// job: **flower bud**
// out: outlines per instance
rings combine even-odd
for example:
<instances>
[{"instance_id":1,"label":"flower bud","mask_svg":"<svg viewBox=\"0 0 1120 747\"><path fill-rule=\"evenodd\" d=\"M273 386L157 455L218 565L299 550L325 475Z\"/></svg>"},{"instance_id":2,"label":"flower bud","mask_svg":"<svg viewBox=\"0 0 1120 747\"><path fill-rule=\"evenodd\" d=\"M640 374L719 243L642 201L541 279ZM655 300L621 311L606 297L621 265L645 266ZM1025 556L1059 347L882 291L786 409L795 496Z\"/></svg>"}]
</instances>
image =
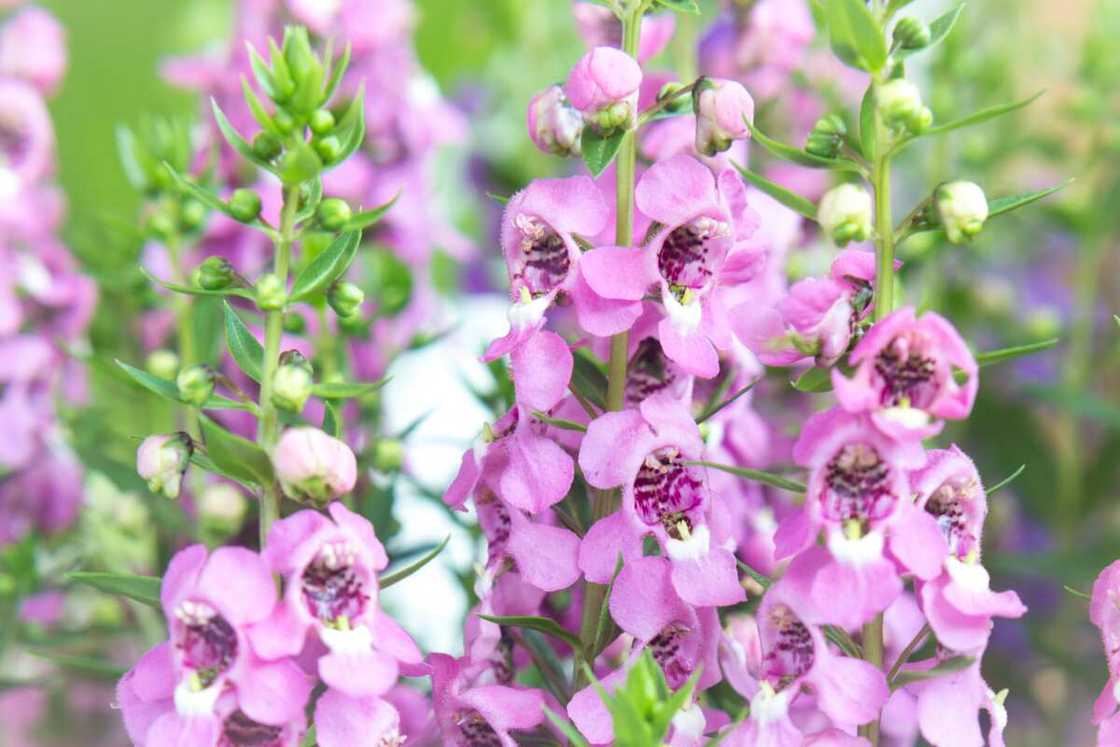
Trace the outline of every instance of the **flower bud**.
<instances>
[{"instance_id":1,"label":"flower bud","mask_svg":"<svg viewBox=\"0 0 1120 747\"><path fill-rule=\"evenodd\" d=\"M838 186L824 195L818 206L818 221L825 233L830 236L838 246L843 247L850 241L864 241L872 235L872 197L866 190L854 184L846 183Z\"/></svg>"},{"instance_id":2,"label":"flower bud","mask_svg":"<svg viewBox=\"0 0 1120 747\"><path fill-rule=\"evenodd\" d=\"M183 201L180 208L180 223L183 228L187 230L193 230L201 226L205 220L207 212L206 207L199 201L192 199L188 199Z\"/></svg>"},{"instance_id":3,"label":"flower bud","mask_svg":"<svg viewBox=\"0 0 1120 747\"><path fill-rule=\"evenodd\" d=\"M278 108L272 118L277 130L284 134L290 134L296 127L296 123L293 117L287 111L282 108Z\"/></svg>"},{"instance_id":4,"label":"flower bud","mask_svg":"<svg viewBox=\"0 0 1120 747\"><path fill-rule=\"evenodd\" d=\"M912 82L902 79L894 79L877 88L877 105L885 123L892 129L902 129L918 133L929 127L933 120L932 112L923 105L920 90Z\"/></svg>"},{"instance_id":5,"label":"flower bud","mask_svg":"<svg viewBox=\"0 0 1120 747\"><path fill-rule=\"evenodd\" d=\"M261 198L257 193L249 189L241 188L234 191L229 200L228 204L230 215L241 223L250 223L258 217L261 211Z\"/></svg>"},{"instance_id":6,"label":"flower bud","mask_svg":"<svg viewBox=\"0 0 1120 747\"><path fill-rule=\"evenodd\" d=\"M893 31L893 40L900 48L910 50L922 49L929 45L931 38L931 33L929 27L921 21L912 17L904 17L898 21Z\"/></svg>"},{"instance_id":7,"label":"flower bud","mask_svg":"<svg viewBox=\"0 0 1120 747\"><path fill-rule=\"evenodd\" d=\"M145 366L147 371L154 376L162 379L169 380L176 376L180 363L178 355L173 351L165 349L157 349L148 355Z\"/></svg>"},{"instance_id":8,"label":"flower bud","mask_svg":"<svg viewBox=\"0 0 1120 747\"><path fill-rule=\"evenodd\" d=\"M260 131L254 137L252 143L252 149L255 155L266 161L271 161L279 155L282 151L282 143L276 136L268 132Z\"/></svg>"},{"instance_id":9,"label":"flower bud","mask_svg":"<svg viewBox=\"0 0 1120 747\"><path fill-rule=\"evenodd\" d=\"M302 334L306 328L306 321L302 315L297 313L286 313L283 318L282 323L284 331L293 334Z\"/></svg>"},{"instance_id":10,"label":"flower bud","mask_svg":"<svg viewBox=\"0 0 1120 747\"><path fill-rule=\"evenodd\" d=\"M283 54L295 86L288 108L294 112L309 115L313 113L321 102L324 73L324 65L312 48L307 29L301 26L289 26L284 29Z\"/></svg>"},{"instance_id":11,"label":"flower bud","mask_svg":"<svg viewBox=\"0 0 1120 747\"><path fill-rule=\"evenodd\" d=\"M150 436L143 441L137 451L137 472L147 483L150 490L171 499L178 497L180 491L181 479L187 468L193 449L193 445L189 436L184 431L172 434Z\"/></svg>"},{"instance_id":12,"label":"flower bud","mask_svg":"<svg viewBox=\"0 0 1120 747\"><path fill-rule=\"evenodd\" d=\"M231 263L225 258L217 256L209 256L199 266L197 274L197 282L200 287L207 290L221 290L230 286L236 277L236 273Z\"/></svg>"},{"instance_id":13,"label":"flower bud","mask_svg":"<svg viewBox=\"0 0 1120 747\"><path fill-rule=\"evenodd\" d=\"M310 363L299 351L291 350L281 354L278 366L273 376L272 403L281 409L297 412L301 412L311 392L313 384L313 371Z\"/></svg>"},{"instance_id":14,"label":"flower bud","mask_svg":"<svg viewBox=\"0 0 1120 747\"><path fill-rule=\"evenodd\" d=\"M197 509L201 524L209 532L223 536L228 536L237 532L241 525L247 512L248 504L242 492L231 484L223 482L209 485L202 492L197 501Z\"/></svg>"},{"instance_id":15,"label":"flower bud","mask_svg":"<svg viewBox=\"0 0 1120 747\"><path fill-rule=\"evenodd\" d=\"M297 427L287 429L281 437L272 454L273 465L285 495L295 500L308 501L320 506L350 491L356 482L357 470L355 455L346 444L313 427Z\"/></svg>"},{"instance_id":16,"label":"flower bud","mask_svg":"<svg viewBox=\"0 0 1120 747\"><path fill-rule=\"evenodd\" d=\"M163 240L165 240L175 235L176 231L176 222L168 213L166 209L158 208L149 215L147 223L148 229L156 236Z\"/></svg>"},{"instance_id":17,"label":"flower bud","mask_svg":"<svg viewBox=\"0 0 1120 747\"><path fill-rule=\"evenodd\" d=\"M697 127L696 125L695 145L697 152L707 156L712 156L729 148L734 140L749 139L750 131L747 122L753 122L755 105L753 99L743 86L737 82L728 80L705 80L698 84L694 93Z\"/></svg>"},{"instance_id":18,"label":"flower bud","mask_svg":"<svg viewBox=\"0 0 1120 747\"><path fill-rule=\"evenodd\" d=\"M322 162L314 147L305 142L301 142L285 152L278 164L278 174L285 185L297 185L311 179L322 170Z\"/></svg>"},{"instance_id":19,"label":"flower bud","mask_svg":"<svg viewBox=\"0 0 1120 747\"><path fill-rule=\"evenodd\" d=\"M400 469L404 460L404 445L400 440L391 438L377 440L374 449L373 465L375 469L381 472L394 472Z\"/></svg>"},{"instance_id":20,"label":"flower bud","mask_svg":"<svg viewBox=\"0 0 1120 747\"><path fill-rule=\"evenodd\" d=\"M561 87L554 85L535 96L529 104L528 113L528 123L529 135L536 146L543 152L564 156L575 156L581 153L581 137L584 125L583 116L567 100Z\"/></svg>"},{"instance_id":21,"label":"flower bud","mask_svg":"<svg viewBox=\"0 0 1120 747\"><path fill-rule=\"evenodd\" d=\"M806 141L805 148L806 152L825 158L834 158L840 153L847 135L847 127L843 117L837 114L830 114L823 117L816 122Z\"/></svg>"},{"instance_id":22,"label":"flower bud","mask_svg":"<svg viewBox=\"0 0 1120 747\"><path fill-rule=\"evenodd\" d=\"M936 209L942 226L950 242L954 244L964 243L980 233L989 214L989 206L983 190L975 183L963 181L942 184L935 192Z\"/></svg>"},{"instance_id":23,"label":"flower bud","mask_svg":"<svg viewBox=\"0 0 1120 747\"><path fill-rule=\"evenodd\" d=\"M585 116L585 120L601 132L609 132L621 127L630 128L636 123L638 92L642 79L642 71L636 60L625 53L612 47L597 47L584 55L572 70L564 87L564 92L571 104Z\"/></svg>"},{"instance_id":24,"label":"flower bud","mask_svg":"<svg viewBox=\"0 0 1120 747\"><path fill-rule=\"evenodd\" d=\"M356 316L364 299L364 293L358 286L348 282L337 282L329 288L327 299L329 304L339 317L346 318Z\"/></svg>"},{"instance_id":25,"label":"flower bud","mask_svg":"<svg viewBox=\"0 0 1120 747\"><path fill-rule=\"evenodd\" d=\"M341 231L349 221L352 215L352 209L346 201L340 198L326 198L320 204L318 210L319 221L324 228L331 231Z\"/></svg>"},{"instance_id":26,"label":"flower bud","mask_svg":"<svg viewBox=\"0 0 1120 747\"><path fill-rule=\"evenodd\" d=\"M337 136L329 135L314 142L314 147L316 152L324 163L332 163L338 160L342 154L343 148L341 141Z\"/></svg>"},{"instance_id":27,"label":"flower bud","mask_svg":"<svg viewBox=\"0 0 1120 747\"><path fill-rule=\"evenodd\" d=\"M286 302L286 289L283 282L277 275L269 273L261 276L258 280L256 286L256 298L258 307L265 311L274 311L282 309Z\"/></svg>"},{"instance_id":28,"label":"flower bud","mask_svg":"<svg viewBox=\"0 0 1120 747\"><path fill-rule=\"evenodd\" d=\"M313 133L317 135L326 135L335 127L336 121L333 115L330 111L323 109L319 109L312 114L309 119L309 125Z\"/></svg>"},{"instance_id":29,"label":"flower bud","mask_svg":"<svg viewBox=\"0 0 1120 747\"><path fill-rule=\"evenodd\" d=\"M213 393L215 376L214 372L210 367L203 365L194 365L180 371L176 379L179 396L182 401L201 407L210 397Z\"/></svg>"}]
</instances>

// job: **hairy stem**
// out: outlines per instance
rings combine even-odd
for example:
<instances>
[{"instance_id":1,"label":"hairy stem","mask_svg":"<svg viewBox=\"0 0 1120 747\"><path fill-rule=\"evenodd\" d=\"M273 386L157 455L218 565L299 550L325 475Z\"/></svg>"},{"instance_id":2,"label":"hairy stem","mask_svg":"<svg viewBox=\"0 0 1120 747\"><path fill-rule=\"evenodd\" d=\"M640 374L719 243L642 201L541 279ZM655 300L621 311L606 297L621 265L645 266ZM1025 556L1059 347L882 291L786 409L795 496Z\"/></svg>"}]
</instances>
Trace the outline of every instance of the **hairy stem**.
<instances>
[{"instance_id":1,"label":"hairy stem","mask_svg":"<svg viewBox=\"0 0 1120 747\"><path fill-rule=\"evenodd\" d=\"M283 314L282 309L266 312L264 354L260 387L260 415L257 434L257 442L266 452L270 452L279 439L278 411L272 401L272 383L279 361ZM282 209L274 256L274 272L286 287L292 245L295 231L295 221L300 195L298 186L284 187ZM272 524L279 516L280 495L277 484L263 485L260 503L260 539L262 548Z\"/></svg>"}]
</instances>

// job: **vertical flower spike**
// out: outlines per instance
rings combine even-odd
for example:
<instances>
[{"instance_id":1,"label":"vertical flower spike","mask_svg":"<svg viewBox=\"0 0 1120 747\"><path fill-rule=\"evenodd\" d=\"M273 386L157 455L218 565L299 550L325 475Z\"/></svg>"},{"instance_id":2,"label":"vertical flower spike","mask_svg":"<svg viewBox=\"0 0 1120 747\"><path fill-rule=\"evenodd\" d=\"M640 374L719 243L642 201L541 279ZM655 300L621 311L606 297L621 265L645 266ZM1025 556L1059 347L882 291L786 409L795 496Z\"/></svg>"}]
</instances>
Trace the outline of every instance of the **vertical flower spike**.
<instances>
[{"instance_id":1,"label":"vertical flower spike","mask_svg":"<svg viewBox=\"0 0 1120 747\"><path fill-rule=\"evenodd\" d=\"M936 418L962 419L971 411L978 387L978 366L967 346L949 322L931 311L916 319L913 308L906 307L895 312L872 327L852 352L850 360L856 371L850 380L834 368L832 375L836 396L843 409L853 413L868 412L876 426L893 438L910 439L927 437L939 432L941 425ZM962 384L957 381L958 372L965 377Z\"/></svg>"}]
</instances>

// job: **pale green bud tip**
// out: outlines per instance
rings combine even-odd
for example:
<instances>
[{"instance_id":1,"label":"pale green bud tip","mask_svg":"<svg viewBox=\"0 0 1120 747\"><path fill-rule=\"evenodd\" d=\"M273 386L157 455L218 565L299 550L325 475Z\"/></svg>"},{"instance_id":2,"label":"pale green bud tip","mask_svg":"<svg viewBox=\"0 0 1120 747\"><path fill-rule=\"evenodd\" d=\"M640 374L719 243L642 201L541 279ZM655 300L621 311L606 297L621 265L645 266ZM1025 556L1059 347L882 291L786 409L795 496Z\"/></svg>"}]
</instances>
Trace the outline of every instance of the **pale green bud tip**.
<instances>
[{"instance_id":1,"label":"pale green bud tip","mask_svg":"<svg viewBox=\"0 0 1120 747\"><path fill-rule=\"evenodd\" d=\"M942 226L950 242L956 244L964 243L980 233L989 215L989 206L983 190L975 183L963 181L942 184L935 193L936 208Z\"/></svg>"},{"instance_id":2,"label":"pale green bud tip","mask_svg":"<svg viewBox=\"0 0 1120 747\"><path fill-rule=\"evenodd\" d=\"M931 38L930 30L927 25L912 17L904 17L898 21L893 32L893 39L902 49L922 49L929 45Z\"/></svg>"},{"instance_id":3,"label":"pale green bud tip","mask_svg":"<svg viewBox=\"0 0 1120 747\"><path fill-rule=\"evenodd\" d=\"M259 215L261 210L261 197L252 190L242 188L234 191L230 198L228 205L231 216L240 222L249 223L256 219Z\"/></svg>"},{"instance_id":4,"label":"pale green bud tip","mask_svg":"<svg viewBox=\"0 0 1120 747\"><path fill-rule=\"evenodd\" d=\"M273 377L273 386L272 401L278 408L295 412L301 412L311 393L313 382L309 365L289 364L281 364L276 370Z\"/></svg>"},{"instance_id":5,"label":"pale green bud tip","mask_svg":"<svg viewBox=\"0 0 1120 747\"><path fill-rule=\"evenodd\" d=\"M178 371L180 362L177 354L171 350L163 349L158 349L150 353L147 358L145 366L148 372L155 376L164 379L169 380L175 377Z\"/></svg>"},{"instance_id":6,"label":"pale green bud tip","mask_svg":"<svg viewBox=\"0 0 1120 747\"><path fill-rule=\"evenodd\" d=\"M330 132L334 127L336 123L335 119L331 112L325 109L321 109L314 112L309 119L309 125L312 131L318 135L324 135Z\"/></svg>"},{"instance_id":7,"label":"pale green bud tip","mask_svg":"<svg viewBox=\"0 0 1120 747\"><path fill-rule=\"evenodd\" d=\"M374 467L381 472L394 472L400 469L404 460L404 446L402 442L396 439L382 439L377 442L374 451Z\"/></svg>"},{"instance_id":8,"label":"pale green bud tip","mask_svg":"<svg viewBox=\"0 0 1120 747\"><path fill-rule=\"evenodd\" d=\"M318 209L318 217L323 227L331 231L341 230L348 222L352 216L352 210L350 206L345 200L338 198L327 198L322 201Z\"/></svg>"},{"instance_id":9,"label":"pale green bud tip","mask_svg":"<svg viewBox=\"0 0 1120 747\"><path fill-rule=\"evenodd\" d=\"M862 241L870 238L872 231L872 197L865 189L853 184L842 184L825 194L818 207L818 221L825 234L831 237L837 245L844 246L851 241Z\"/></svg>"},{"instance_id":10,"label":"pale green bud tip","mask_svg":"<svg viewBox=\"0 0 1120 747\"><path fill-rule=\"evenodd\" d=\"M214 389L215 373L207 366L197 365L186 368L179 372L176 382L180 398L185 402L201 407L210 397Z\"/></svg>"},{"instance_id":11,"label":"pale green bud tip","mask_svg":"<svg viewBox=\"0 0 1120 747\"><path fill-rule=\"evenodd\" d=\"M256 287L256 297L258 306L264 311L274 311L282 309L286 301L286 290L283 283L277 275L271 273L263 275L258 279Z\"/></svg>"}]
</instances>

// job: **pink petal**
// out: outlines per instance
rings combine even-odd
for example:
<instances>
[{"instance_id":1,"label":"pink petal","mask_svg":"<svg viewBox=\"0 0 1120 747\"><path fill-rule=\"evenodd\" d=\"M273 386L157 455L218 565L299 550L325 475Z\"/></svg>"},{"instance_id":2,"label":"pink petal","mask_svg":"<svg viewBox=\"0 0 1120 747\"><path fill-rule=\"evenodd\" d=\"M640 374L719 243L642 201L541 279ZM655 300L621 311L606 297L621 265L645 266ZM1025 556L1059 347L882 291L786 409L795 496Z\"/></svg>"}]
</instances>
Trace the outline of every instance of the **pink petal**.
<instances>
[{"instance_id":1,"label":"pink petal","mask_svg":"<svg viewBox=\"0 0 1120 747\"><path fill-rule=\"evenodd\" d=\"M338 525L346 529L358 539L363 549L371 554L374 569L378 571L383 570L388 564L388 558L383 546L377 538L372 523L364 517L352 511L340 502L333 502L328 509L331 516Z\"/></svg>"},{"instance_id":2,"label":"pink petal","mask_svg":"<svg viewBox=\"0 0 1120 747\"><path fill-rule=\"evenodd\" d=\"M692 615L686 604L680 599L671 582L671 564L665 557L643 557L627 563L617 577L609 602L609 609L612 617L622 629L642 641L649 641L671 623L690 619Z\"/></svg>"},{"instance_id":3,"label":"pink petal","mask_svg":"<svg viewBox=\"0 0 1120 747\"><path fill-rule=\"evenodd\" d=\"M419 665L423 660L423 656L411 636L390 616L380 611L374 615L371 628L374 638L374 645L378 650L391 656L402 664Z\"/></svg>"},{"instance_id":4,"label":"pink petal","mask_svg":"<svg viewBox=\"0 0 1120 747\"><path fill-rule=\"evenodd\" d=\"M581 538L566 529L528 521L516 511L512 515L513 523L506 548L516 562L519 574L532 585L547 592L554 592L569 587L579 579L580 573L577 560Z\"/></svg>"},{"instance_id":5,"label":"pink petal","mask_svg":"<svg viewBox=\"0 0 1120 747\"><path fill-rule=\"evenodd\" d=\"M271 660L298 654L302 651L309 622L297 614L291 607L292 602L286 601L276 606L271 616L255 624L248 629L248 636L253 650L260 657Z\"/></svg>"},{"instance_id":6,"label":"pink petal","mask_svg":"<svg viewBox=\"0 0 1120 747\"><path fill-rule=\"evenodd\" d=\"M275 522L269 532L263 554L274 572L286 575L294 570L289 561L294 557L296 549L315 533L330 527L330 520L316 511L304 510L295 513L288 517Z\"/></svg>"},{"instance_id":7,"label":"pink petal","mask_svg":"<svg viewBox=\"0 0 1120 747\"><path fill-rule=\"evenodd\" d=\"M300 717L306 705L314 683L291 659L272 663L255 663L245 668L238 681L238 699L240 708L252 719L261 723L280 724Z\"/></svg>"},{"instance_id":8,"label":"pink petal","mask_svg":"<svg viewBox=\"0 0 1120 747\"><path fill-rule=\"evenodd\" d=\"M532 689L521 689L496 685L486 685L472 688L460 696L463 703L473 706L496 730L505 731L512 729L525 730L534 728L544 720L543 706L544 700L540 690Z\"/></svg>"},{"instance_id":9,"label":"pink petal","mask_svg":"<svg viewBox=\"0 0 1120 747\"><path fill-rule=\"evenodd\" d=\"M812 669L810 678L816 689L818 707L835 722L861 724L866 723L877 717L890 694L884 673L867 662L857 659L818 652L819 660Z\"/></svg>"},{"instance_id":10,"label":"pink petal","mask_svg":"<svg viewBox=\"0 0 1120 747\"><path fill-rule=\"evenodd\" d=\"M679 365L687 372L699 377L709 379L719 374L719 358L716 349L708 338L697 330L686 334L679 332L669 319L663 319L658 326L658 334L665 355Z\"/></svg>"},{"instance_id":11,"label":"pink petal","mask_svg":"<svg viewBox=\"0 0 1120 747\"><path fill-rule=\"evenodd\" d=\"M931 580L941 573L943 563L949 552L947 543L934 517L925 511L918 508L912 504L905 504L898 512L891 522L889 546L892 554L908 569L921 579Z\"/></svg>"},{"instance_id":12,"label":"pink petal","mask_svg":"<svg viewBox=\"0 0 1120 747\"><path fill-rule=\"evenodd\" d=\"M717 607L740 603L746 600L746 592L739 582L735 557L728 551L721 548L714 548L700 558L673 562L671 574L672 583L678 594L686 603L701 607Z\"/></svg>"},{"instance_id":13,"label":"pink petal","mask_svg":"<svg viewBox=\"0 0 1120 747\"><path fill-rule=\"evenodd\" d=\"M624 512L616 511L592 525L581 541L578 558L579 566L588 581L600 584L608 584L613 578L620 553L626 563L642 557L643 543L641 536L635 531Z\"/></svg>"},{"instance_id":14,"label":"pink petal","mask_svg":"<svg viewBox=\"0 0 1120 747\"><path fill-rule=\"evenodd\" d=\"M643 445L649 438L649 431L643 418L637 410L605 413L590 423L584 437L579 456L580 467L589 483L596 488L607 489L619 486L633 479L637 472L640 461L646 457Z\"/></svg>"},{"instance_id":15,"label":"pink petal","mask_svg":"<svg viewBox=\"0 0 1120 747\"><path fill-rule=\"evenodd\" d=\"M471 497L478 482L480 474L479 464L472 446L463 455L459 471L449 486L443 497L444 502L450 507L460 510L464 510L465 502Z\"/></svg>"},{"instance_id":16,"label":"pink petal","mask_svg":"<svg viewBox=\"0 0 1120 747\"><path fill-rule=\"evenodd\" d=\"M318 700L315 710L315 724L317 744L321 747L351 747L368 744L380 744L382 739L398 729L400 721L397 711L386 701L374 696L352 697L330 687Z\"/></svg>"},{"instance_id":17,"label":"pink petal","mask_svg":"<svg viewBox=\"0 0 1120 747\"><path fill-rule=\"evenodd\" d=\"M596 336L607 337L630 329L642 314L642 306L640 302L622 301L605 298L594 291L588 284L581 268L577 268L573 283L568 291L573 301L579 325L585 332Z\"/></svg>"},{"instance_id":18,"label":"pink petal","mask_svg":"<svg viewBox=\"0 0 1120 747\"><path fill-rule=\"evenodd\" d=\"M654 253L647 249L612 246L607 246L595 249L583 255L580 261L581 270L589 286L603 298L634 301L642 300L657 279Z\"/></svg>"},{"instance_id":19,"label":"pink petal","mask_svg":"<svg viewBox=\"0 0 1120 747\"><path fill-rule=\"evenodd\" d=\"M385 654L374 651L366 653L329 653L319 658L318 673L327 685L353 697L359 697L381 695L388 691L396 682L399 672L396 660Z\"/></svg>"},{"instance_id":20,"label":"pink petal","mask_svg":"<svg viewBox=\"0 0 1120 747\"><path fill-rule=\"evenodd\" d=\"M249 624L268 618L274 607L277 599L276 584L264 559L256 553L241 547L220 547L211 554L198 577L197 587L200 594L220 607L228 620L232 625Z\"/></svg>"},{"instance_id":21,"label":"pink petal","mask_svg":"<svg viewBox=\"0 0 1120 747\"><path fill-rule=\"evenodd\" d=\"M168 615L173 614L176 607L186 592L195 585L198 575L206 561L207 553L205 546L198 544L187 547L174 555L170 561L164 574L161 587L160 598L162 607Z\"/></svg>"},{"instance_id":22,"label":"pink petal","mask_svg":"<svg viewBox=\"0 0 1120 747\"><path fill-rule=\"evenodd\" d=\"M529 409L547 411L553 407L564 397L570 381L573 367L573 357L568 345L559 335L549 331L540 331L511 353L512 373L518 402Z\"/></svg>"},{"instance_id":23,"label":"pink petal","mask_svg":"<svg viewBox=\"0 0 1120 747\"><path fill-rule=\"evenodd\" d=\"M527 425L518 429L509 440L509 461L499 477L497 492L501 498L513 506L529 513L534 514L549 507L563 499L571 485L574 475L574 465L571 457L555 442L537 435Z\"/></svg>"},{"instance_id":24,"label":"pink petal","mask_svg":"<svg viewBox=\"0 0 1120 747\"><path fill-rule=\"evenodd\" d=\"M654 164L643 174L636 187L635 194L636 205L641 212L668 227L675 227L685 223L704 211L718 205L715 180L710 170L697 160L687 155L679 155Z\"/></svg>"}]
</instances>

